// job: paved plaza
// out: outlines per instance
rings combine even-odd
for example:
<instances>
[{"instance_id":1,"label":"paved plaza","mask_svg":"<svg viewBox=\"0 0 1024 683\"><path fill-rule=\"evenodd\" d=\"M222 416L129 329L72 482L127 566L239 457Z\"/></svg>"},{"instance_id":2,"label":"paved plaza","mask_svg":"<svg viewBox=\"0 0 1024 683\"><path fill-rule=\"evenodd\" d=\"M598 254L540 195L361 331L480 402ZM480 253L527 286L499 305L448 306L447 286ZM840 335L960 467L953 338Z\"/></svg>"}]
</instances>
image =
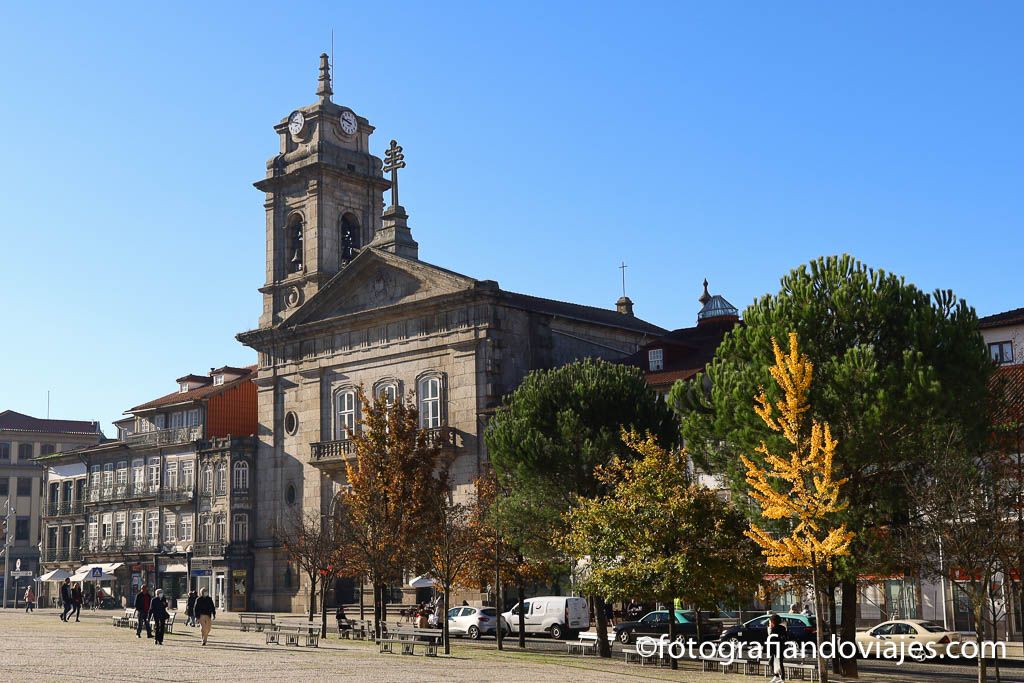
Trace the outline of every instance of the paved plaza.
<instances>
[{"instance_id":1,"label":"paved plaza","mask_svg":"<svg viewBox=\"0 0 1024 683\"><path fill-rule=\"evenodd\" d=\"M300 648L266 644L263 633L239 631L237 614L224 614L214 628L209 644L203 648L197 630L178 624L161 647L146 638L137 639L133 630L111 627L112 611L83 612L81 623L62 623L54 609L38 610L32 615L10 609L0 611L0 681L117 681L126 680L185 681L324 681L328 680L395 681L423 683L434 681L497 681L506 682L663 680L684 682L717 683L763 680L734 674L703 673L692 662L683 662L679 671L623 664L617 657L610 661L545 652L495 651L493 641L470 644L456 641L452 656L433 658L378 653L375 644L327 638L316 648ZM860 681L872 682L919 681L971 681L971 668L935 667L884 672L866 670ZM1022 681L1020 668L1004 672L1004 681Z\"/></svg>"},{"instance_id":2,"label":"paved plaza","mask_svg":"<svg viewBox=\"0 0 1024 683\"><path fill-rule=\"evenodd\" d=\"M697 680L718 683L719 676L700 675L695 671L668 672L611 662L510 652L503 653L478 647L456 646L452 657L428 657L379 654L373 644L327 639L317 648L299 648L265 644L263 633L239 631L237 615L225 614L212 632L209 644L203 648L196 629L178 625L162 647L145 638L137 639L133 630L111 627L111 611L83 613L81 623L61 623L56 610L40 610L31 615L9 609L0 613L0 646L5 654L0 659L0 681L40 681L76 680L231 681L320 681L344 679L415 682L440 681L625 681L639 678L682 681Z\"/></svg>"}]
</instances>

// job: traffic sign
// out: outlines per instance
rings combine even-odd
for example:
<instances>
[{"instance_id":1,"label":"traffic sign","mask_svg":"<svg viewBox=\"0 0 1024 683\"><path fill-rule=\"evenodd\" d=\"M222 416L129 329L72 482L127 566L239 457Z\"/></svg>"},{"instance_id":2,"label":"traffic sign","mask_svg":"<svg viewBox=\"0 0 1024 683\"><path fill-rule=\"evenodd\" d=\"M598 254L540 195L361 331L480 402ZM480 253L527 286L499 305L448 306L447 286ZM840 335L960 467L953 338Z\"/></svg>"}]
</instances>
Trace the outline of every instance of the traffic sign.
<instances>
[{"instance_id":1,"label":"traffic sign","mask_svg":"<svg viewBox=\"0 0 1024 683\"><path fill-rule=\"evenodd\" d=\"M16 561L15 566L15 570L20 571L21 569L21 560L19 557Z\"/></svg>"},{"instance_id":2,"label":"traffic sign","mask_svg":"<svg viewBox=\"0 0 1024 683\"><path fill-rule=\"evenodd\" d=\"M98 579L102 578L103 574L103 569L100 567L93 567L90 572L90 578Z\"/></svg>"},{"instance_id":3,"label":"traffic sign","mask_svg":"<svg viewBox=\"0 0 1024 683\"><path fill-rule=\"evenodd\" d=\"M33 576L33 571L11 571L9 575L13 578L24 578Z\"/></svg>"}]
</instances>

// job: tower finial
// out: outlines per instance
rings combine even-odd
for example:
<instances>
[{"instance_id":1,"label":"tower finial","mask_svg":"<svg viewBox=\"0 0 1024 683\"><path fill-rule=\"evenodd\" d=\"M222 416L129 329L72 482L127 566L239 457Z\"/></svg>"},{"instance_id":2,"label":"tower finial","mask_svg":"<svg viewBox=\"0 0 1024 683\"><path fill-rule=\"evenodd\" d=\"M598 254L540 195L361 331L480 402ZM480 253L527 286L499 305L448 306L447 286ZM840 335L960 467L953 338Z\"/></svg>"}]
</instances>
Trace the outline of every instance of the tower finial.
<instances>
[{"instance_id":1,"label":"tower finial","mask_svg":"<svg viewBox=\"0 0 1024 683\"><path fill-rule=\"evenodd\" d=\"M703 282L703 292L698 301L703 305L707 304L707 303L711 298L708 288L709 283L706 277Z\"/></svg>"},{"instance_id":2,"label":"tower finial","mask_svg":"<svg viewBox=\"0 0 1024 683\"><path fill-rule=\"evenodd\" d=\"M331 66L327 53L321 53L320 60L318 83L318 87L316 93L322 102L329 101L333 93L331 83Z\"/></svg>"}]
</instances>

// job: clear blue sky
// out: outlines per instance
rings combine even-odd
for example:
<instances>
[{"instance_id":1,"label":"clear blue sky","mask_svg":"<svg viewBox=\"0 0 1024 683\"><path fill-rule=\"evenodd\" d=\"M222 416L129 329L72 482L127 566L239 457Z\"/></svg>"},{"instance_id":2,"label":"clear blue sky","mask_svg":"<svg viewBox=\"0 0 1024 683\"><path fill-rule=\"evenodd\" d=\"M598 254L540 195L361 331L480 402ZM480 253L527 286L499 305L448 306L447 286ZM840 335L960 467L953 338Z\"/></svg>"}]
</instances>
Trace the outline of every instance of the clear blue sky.
<instances>
[{"instance_id":1,"label":"clear blue sky","mask_svg":"<svg viewBox=\"0 0 1024 683\"><path fill-rule=\"evenodd\" d=\"M251 186L278 148L272 126L295 107L313 102L318 58L335 30L335 98L375 123L374 149L379 156L393 136L405 147L407 164L401 194L423 259L514 290L610 308L620 292L618 263L627 262L627 287L639 315L669 329L693 324L702 278L739 307L776 288L781 274L819 255L846 252L927 288L952 288L984 314L1024 306L1019 270L1024 256L1024 91L1021 87L1023 5L1019 3L507 3L391 2L127 4L6 2L0 10L0 128L5 132L0 178L0 406L43 417L50 389L53 417L102 420L106 428L128 407L173 390L177 376L255 360L233 335L256 326L264 271L263 196Z\"/></svg>"}]
</instances>

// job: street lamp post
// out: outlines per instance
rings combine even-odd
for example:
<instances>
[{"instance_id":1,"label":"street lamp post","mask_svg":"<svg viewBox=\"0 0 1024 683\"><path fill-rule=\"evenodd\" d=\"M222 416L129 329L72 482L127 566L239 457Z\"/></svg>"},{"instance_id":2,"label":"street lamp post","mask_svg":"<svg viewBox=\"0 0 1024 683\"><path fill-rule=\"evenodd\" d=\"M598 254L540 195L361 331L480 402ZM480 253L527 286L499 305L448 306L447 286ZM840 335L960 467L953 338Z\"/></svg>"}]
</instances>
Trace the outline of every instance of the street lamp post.
<instances>
[{"instance_id":1,"label":"street lamp post","mask_svg":"<svg viewBox=\"0 0 1024 683\"><path fill-rule=\"evenodd\" d=\"M4 538L3 552L4 558L3 595L2 605L5 610L7 608L10 576L9 573L9 567L10 549L13 541L11 525L12 516L14 509L8 497L5 502L5 515Z\"/></svg>"}]
</instances>

